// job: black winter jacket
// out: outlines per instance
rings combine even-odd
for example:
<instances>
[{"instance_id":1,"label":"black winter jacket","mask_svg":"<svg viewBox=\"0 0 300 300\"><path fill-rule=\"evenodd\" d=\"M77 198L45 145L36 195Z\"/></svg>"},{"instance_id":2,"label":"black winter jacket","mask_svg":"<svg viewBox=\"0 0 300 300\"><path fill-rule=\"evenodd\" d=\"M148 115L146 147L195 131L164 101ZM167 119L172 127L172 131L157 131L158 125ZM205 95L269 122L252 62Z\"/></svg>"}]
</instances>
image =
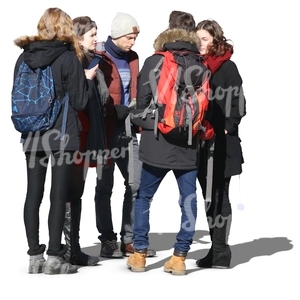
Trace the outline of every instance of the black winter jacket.
<instances>
[{"instance_id":1,"label":"black winter jacket","mask_svg":"<svg viewBox=\"0 0 300 300\"><path fill-rule=\"evenodd\" d=\"M158 131L158 135L156 139L153 130L143 129L141 133L140 148L139 158L143 162L155 167L169 169L190 170L197 169L198 163L198 151L199 143L195 137L191 146L186 143L188 142L179 143L169 139ZM190 50L198 53L199 45L198 46L199 41L195 33L179 29L172 29L164 32L159 35L154 44L155 51L165 51L169 49L176 50ZM145 60L144 64L139 74L138 79L137 106L138 109L142 109L147 107L153 97L149 81L149 73L157 64L161 57L160 55L153 55Z\"/></svg>"},{"instance_id":2,"label":"black winter jacket","mask_svg":"<svg viewBox=\"0 0 300 300\"><path fill-rule=\"evenodd\" d=\"M215 178L219 177L220 179L229 177L243 173L242 172L242 165L244 161L238 127L242 118L246 113L246 102L242 87L242 79L236 65L233 61L229 60L224 62L221 66L212 76L210 84L212 92L211 97L213 101L213 113L210 121L214 128L216 136L215 139L214 162L214 174ZM228 132L225 136L225 128Z\"/></svg>"},{"instance_id":3,"label":"black winter jacket","mask_svg":"<svg viewBox=\"0 0 300 300\"><path fill-rule=\"evenodd\" d=\"M54 40L52 41L41 41L36 37L30 38L26 37L15 41L16 45L24 49L24 51L19 57L15 65L14 78L16 77L19 66L24 60L30 67L35 68L52 65L52 71L54 80L56 95L62 99L66 90L69 94L69 100L68 117L66 131L66 139L62 142L58 133L61 131L63 110L61 111L53 128L42 134L38 133L33 136L29 135L22 135L24 151L56 151L60 150L73 151L79 150L80 140L79 134L81 129L81 126L77 115L77 111L83 110L87 104L88 98L88 82L81 64L69 43Z\"/></svg>"}]
</instances>

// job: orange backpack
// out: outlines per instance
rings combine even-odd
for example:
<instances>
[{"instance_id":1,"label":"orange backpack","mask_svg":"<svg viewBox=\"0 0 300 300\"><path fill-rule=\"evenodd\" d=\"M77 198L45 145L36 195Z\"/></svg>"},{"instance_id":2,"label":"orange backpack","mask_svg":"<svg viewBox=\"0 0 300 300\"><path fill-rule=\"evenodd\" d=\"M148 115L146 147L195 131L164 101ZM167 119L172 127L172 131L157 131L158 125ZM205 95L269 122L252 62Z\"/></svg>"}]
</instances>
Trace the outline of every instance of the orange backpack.
<instances>
[{"instance_id":1,"label":"orange backpack","mask_svg":"<svg viewBox=\"0 0 300 300\"><path fill-rule=\"evenodd\" d=\"M215 135L212 127L206 119L206 115L209 108L209 93L210 89L209 82L209 71L203 59L199 53L187 51L166 51L164 52L156 52L155 55L162 55L162 57L156 66L149 75L153 98L149 106L141 113L131 115L132 122L135 123L135 118L147 118L151 114L154 121L154 134L157 135L157 130L175 140L186 140L190 146L192 143L192 139L198 132L200 139L205 140L210 139Z\"/></svg>"}]
</instances>

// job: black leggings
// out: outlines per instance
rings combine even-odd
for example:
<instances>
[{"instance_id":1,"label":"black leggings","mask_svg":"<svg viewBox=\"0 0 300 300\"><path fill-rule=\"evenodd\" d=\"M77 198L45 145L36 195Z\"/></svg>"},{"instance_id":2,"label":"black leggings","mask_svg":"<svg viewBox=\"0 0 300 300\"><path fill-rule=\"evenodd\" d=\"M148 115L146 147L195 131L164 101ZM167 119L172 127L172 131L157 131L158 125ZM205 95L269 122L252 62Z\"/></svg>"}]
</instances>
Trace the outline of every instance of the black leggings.
<instances>
[{"instance_id":1,"label":"black leggings","mask_svg":"<svg viewBox=\"0 0 300 300\"><path fill-rule=\"evenodd\" d=\"M73 152L65 152L57 152L50 155L43 152L26 152L27 176L27 191L24 209L24 221L29 249L27 253L30 255L34 255L39 254L40 249L39 232L39 212L41 203L43 198L47 167L50 159L51 161L51 179L50 202L50 208L48 218L49 241L47 255L62 256L62 251L61 240L65 214L65 206L68 199L69 186L73 171L74 166L73 161Z\"/></svg>"},{"instance_id":2,"label":"black leggings","mask_svg":"<svg viewBox=\"0 0 300 300\"><path fill-rule=\"evenodd\" d=\"M214 219L218 216L227 217L232 213L231 209L231 205L229 197L229 189L231 177L226 178L219 178L218 180L214 179L212 186L212 196L211 203L206 204L206 214ZM206 193L206 180L203 176L199 176L198 172L198 180L202 189L202 193L204 200Z\"/></svg>"}]
</instances>

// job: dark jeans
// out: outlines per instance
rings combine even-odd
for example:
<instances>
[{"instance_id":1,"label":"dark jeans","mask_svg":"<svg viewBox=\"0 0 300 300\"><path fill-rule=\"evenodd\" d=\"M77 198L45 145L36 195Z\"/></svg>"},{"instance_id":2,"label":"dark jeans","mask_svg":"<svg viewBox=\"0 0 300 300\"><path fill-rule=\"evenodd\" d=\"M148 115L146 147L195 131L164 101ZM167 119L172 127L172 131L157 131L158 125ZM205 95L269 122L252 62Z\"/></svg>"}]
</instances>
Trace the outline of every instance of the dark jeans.
<instances>
[{"instance_id":1,"label":"dark jeans","mask_svg":"<svg viewBox=\"0 0 300 300\"><path fill-rule=\"evenodd\" d=\"M39 234L39 212L44 194L44 188L45 184L47 167L51 160L51 178L50 201L50 208L48 218L49 241L47 255L62 256L62 251L61 240L63 227L65 216L65 208L68 197L70 179L73 173L74 164L72 163L73 159L73 152L65 152L64 153L60 152L53 153L50 155L43 152L26 152L27 174L27 191L24 209L24 220L28 244L29 248L28 253L30 255L37 255L40 247Z\"/></svg>"},{"instance_id":2,"label":"dark jeans","mask_svg":"<svg viewBox=\"0 0 300 300\"><path fill-rule=\"evenodd\" d=\"M225 178L221 176L214 176L212 184L212 201L206 205L206 211L207 215L208 215L214 219L219 216L228 217L231 213L231 205L229 197L229 189L231 177ZM202 190L203 197L205 198L206 192L206 177L199 172L198 175L198 180Z\"/></svg>"},{"instance_id":3,"label":"dark jeans","mask_svg":"<svg viewBox=\"0 0 300 300\"><path fill-rule=\"evenodd\" d=\"M172 170L173 173L176 179L179 191L179 204L181 211L180 229L176 237L176 241L174 245L174 249L181 252L188 252L193 241L193 237L195 232L195 225L197 217L197 201L196 188L197 170ZM149 248L149 239L148 235L150 228L149 217L151 201L159 186L166 174L171 170L169 169L155 168L144 163L142 169L140 186L137 197L135 207L134 232L134 248L138 250ZM166 214L166 219L173 217L170 215Z\"/></svg>"},{"instance_id":4,"label":"dark jeans","mask_svg":"<svg viewBox=\"0 0 300 300\"><path fill-rule=\"evenodd\" d=\"M133 232L134 208L137 191L139 187L142 162L138 158L139 147L137 138L135 133L133 131L133 156L134 178L133 186L129 184L129 177L128 166L129 160L128 143L124 142L121 137L123 134L123 128L117 128L114 134L114 138L110 141L108 146L110 151L114 150L119 155L115 155L110 160L109 165L101 170L101 177L97 177L95 192L95 201L96 223L99 234L100 232L99 239L101 241L116 239L116 233L114 232L111 208L111 198L114 185L114 175L115 165L117 165L124 179L125 191L123 202L122 215L121 229L120 233L121 237L121 241L127 244L133 242Z\"/></svg>"}]
</instances>

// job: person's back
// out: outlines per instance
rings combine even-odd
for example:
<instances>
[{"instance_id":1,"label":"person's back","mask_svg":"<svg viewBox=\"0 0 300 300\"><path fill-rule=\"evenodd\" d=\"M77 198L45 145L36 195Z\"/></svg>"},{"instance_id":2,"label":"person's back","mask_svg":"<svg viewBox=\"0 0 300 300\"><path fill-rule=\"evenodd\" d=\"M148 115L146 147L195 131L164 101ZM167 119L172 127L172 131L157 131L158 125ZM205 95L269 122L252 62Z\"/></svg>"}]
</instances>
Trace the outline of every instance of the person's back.
<instances>
[{"instance_id":1,"label":"person's back","mask_svg":"<svg viewBox=\"0 0 300 300\"><path fill-rule=\"evenodd\" d=\"M191 145L188 145L188 140L184 141L177 141L166 136L158 131L156 137L153 133L153 130L143 129L141 133L140 149L139 158L143 163L140 187L135 207L134 232L134 243L135 253L128 258L127 265L132 271L137 272L145 271L146 258L146 254L149 244L148 234L150 229L149 218L150 203L161 182L167 173L171 170L176 178L180 194L179 198L179 202L181 210L181 227L177 235L172 258L164 264L164 271L169 272L175 275L182 275L186 273L185 260L191 245L195 229L195 224L197 215L196 184L196 180L198 164L198 145L200 141L198 136L193 137ZM195 23L193 16L188 13L178 11L170 13L169 28L160 34L155 41L154 45L155 51L169 51L183 49L198 53L199 41L194 31ZM149 73L152 75L162 55L156 54L146 59L138 77L137 109L146 109L157 91L152 89L150 82ZM189 229L184 225L188 220L190 222Z\"/></svg>"},{"instance_id":2,"label":"person's back","mask_svg":"<svg viewBox=\"0 0 300 300\"><path fill-rule=\"evenodd\" d=\"M69 95L68 120L65 133L67 137L63 142L59 138L61 131L64 108L60 113L57 120L52 128L44 132L22 134L23 148L26 157L27 171L27 190L24 208L24 220L29 250L27 252L30 256L29 273L62 274L73 273L77 272L77 267L64 262L64 256L67 250L66 246L61 243L61 239L64 221L65 207L69 190L69 180L72 176L74 156L74 152L79 149L79 135L80 129L76 112L84 109L88 101L87 82L86 77L92 79L95 75L95 70L91 70L85 74L77 56L80 52L75 39L72 21L66 13L57 8L48 8L38 22L38 35L33 37L24 36L14 41L16 45L25 49L16 62L14 76L15 76L20 65L24 61L33 69L51 65L54 80L55 92L62 99L66 91ZM46 244L40 244L39 237L39 210L43 197L47 168L51 159L51 185L49 219L48 217L49 242L47 251L48 257L46 263L43 255L46 248ZM74 48L76 52L70 49Z\"/></svg>"},{"instance_id":3,"label":"person's back","mask_svg":"<svg viewBox=\"0 0 300 300\"><path fill-rule=\"evenodd\" d=\"M192 145L188 145L187 141L177 141L162 134L158 130L158 137L155 137L152 130L143 130L141 134L140 151L139 156L142 161L150 165L157 167L161 167L173 169L188 169L197 168L196 154L197 148L197 138L194 136ZM168 51L184 50L198 53L198 42L196 34L192 31L188 31L183 29L174 28L163 32L158 36L154 44L155 52ZM154 54L145 60L145 62L139 76L137 102L137 109L143 109L147 107L152 99L152 93L150 85L145 85L145 82L149 81L149 75L162 57L158 54ZM179 41L173 43L174 39ZM171 152L173 156L169 156Z\"/></svg>"}]
</instances>

